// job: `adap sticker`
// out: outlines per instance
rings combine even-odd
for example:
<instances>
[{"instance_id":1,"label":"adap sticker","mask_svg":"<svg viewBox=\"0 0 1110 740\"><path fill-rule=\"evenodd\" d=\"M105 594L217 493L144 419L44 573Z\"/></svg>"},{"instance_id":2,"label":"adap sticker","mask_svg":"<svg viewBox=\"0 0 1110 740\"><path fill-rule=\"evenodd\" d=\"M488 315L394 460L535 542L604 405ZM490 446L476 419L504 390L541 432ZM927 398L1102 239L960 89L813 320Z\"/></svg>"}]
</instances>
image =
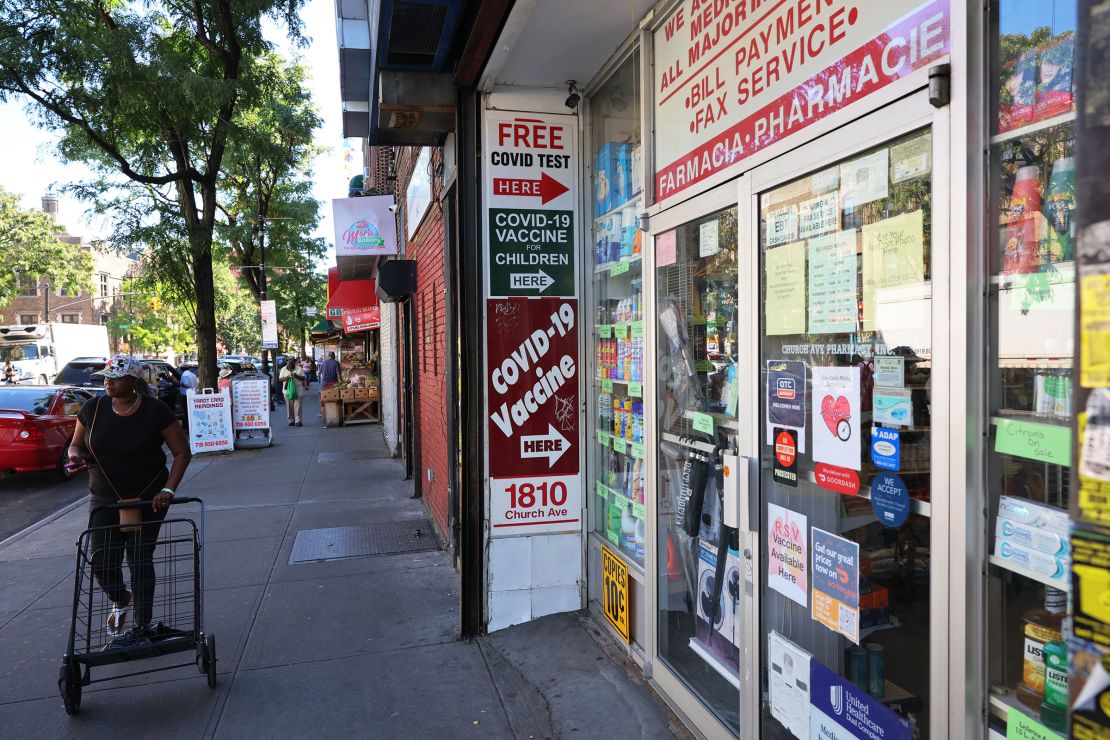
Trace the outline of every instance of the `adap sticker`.
<instances>
[{"instance_id":1,"label":"adap sticker","mask_svg":"<svg viewBox=\"0 0 1110 740\"><path fill-rule=\"evenodd\" d=\"M873 426L871 434L871 460L878 467L886 470L897 471L900 466L900 432L896 430Z\"/></svg>"},{"instance_id":2,"label":"adap sticker","mask_svg":"<svg viewBox=\"0 0 1110 740\"><path fill-rule=\"evenodd\" d=\"M882 525L889 528L896 528L901 526L908 517L910 502L908 489L900 477L891 473L883 473L876 477L871 483L871 498L873 512Z\"/></svg>"}]
</instances>

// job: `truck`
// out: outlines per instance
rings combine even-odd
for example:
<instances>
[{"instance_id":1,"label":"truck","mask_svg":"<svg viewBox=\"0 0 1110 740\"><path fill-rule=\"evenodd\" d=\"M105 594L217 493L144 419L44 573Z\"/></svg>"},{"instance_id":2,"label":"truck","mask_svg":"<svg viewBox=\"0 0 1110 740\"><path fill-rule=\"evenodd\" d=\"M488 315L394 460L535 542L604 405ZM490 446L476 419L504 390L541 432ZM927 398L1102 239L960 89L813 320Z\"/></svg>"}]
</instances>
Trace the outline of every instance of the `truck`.
<instances>
[{"instance_id":1,"label":"truck","mask_svg":"<svg viewBox=\"0 0 1110 740\"><path fill-rule=\"evenodd\" d=\"M106 361L110 355L109 341L106 327L101 325L57 323L40 323L29 325L0 326L0 381L9 360L14 370L14 382L24 384L49 384L65 365L75 358L102 358Z\"/></svg>"}]
</instances>

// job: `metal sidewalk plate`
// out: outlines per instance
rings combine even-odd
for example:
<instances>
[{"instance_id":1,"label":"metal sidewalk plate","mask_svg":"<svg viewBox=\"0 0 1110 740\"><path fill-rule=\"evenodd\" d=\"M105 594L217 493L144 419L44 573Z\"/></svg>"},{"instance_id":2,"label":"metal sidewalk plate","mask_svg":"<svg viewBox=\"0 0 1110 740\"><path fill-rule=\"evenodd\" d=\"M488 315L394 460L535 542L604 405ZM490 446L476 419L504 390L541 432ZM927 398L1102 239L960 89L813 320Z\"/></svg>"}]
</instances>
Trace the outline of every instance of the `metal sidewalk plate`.
<instances>
[{"instance_id":1,"label":"metal sidewalk plate","mask_svg":"<svg viewBox=\"0 0 1110 740\"><path fill-rule=\"evenodd\" d=\"M373 459L387 459L391 456L385 451L340 451L336 452L324 452L318 453L316 463L326 464L349 461Z\"/></svg>"},{"instance_id":2,"label":"metal sidewalk plate","mask_svg":"<svg viewBox=\"0 0 1110 740\"><path fill-rule=\"evenodd\" d=\"M302 530L297 533L288 564L306 563L431 550L438 548L430 524L425 518L401 521L378 523L360 526Z\"/></svg>"}]
</instances>

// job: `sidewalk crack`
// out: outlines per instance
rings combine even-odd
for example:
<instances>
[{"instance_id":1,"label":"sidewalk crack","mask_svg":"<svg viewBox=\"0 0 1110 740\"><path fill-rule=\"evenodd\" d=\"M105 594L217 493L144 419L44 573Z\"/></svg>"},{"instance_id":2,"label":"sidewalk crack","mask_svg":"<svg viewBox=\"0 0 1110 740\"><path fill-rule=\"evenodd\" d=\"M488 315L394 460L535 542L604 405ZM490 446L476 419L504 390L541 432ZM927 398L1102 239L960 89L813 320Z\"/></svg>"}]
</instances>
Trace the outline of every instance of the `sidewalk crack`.
<instances>
[{"instance_id":1,"label":"sidewalk crack","mask_svg":"<svg viewBox=\"0 0 1110 740\"><path fill-rule=\"evenodd\" d=\"M479 638L475 641L498 696L499 701L515 738L526 740L558 737L551 716L551 709L547 699L539 688L527 680L521 672L509 662L496 646L484 639Z\"/></svg>"}]
</instances>

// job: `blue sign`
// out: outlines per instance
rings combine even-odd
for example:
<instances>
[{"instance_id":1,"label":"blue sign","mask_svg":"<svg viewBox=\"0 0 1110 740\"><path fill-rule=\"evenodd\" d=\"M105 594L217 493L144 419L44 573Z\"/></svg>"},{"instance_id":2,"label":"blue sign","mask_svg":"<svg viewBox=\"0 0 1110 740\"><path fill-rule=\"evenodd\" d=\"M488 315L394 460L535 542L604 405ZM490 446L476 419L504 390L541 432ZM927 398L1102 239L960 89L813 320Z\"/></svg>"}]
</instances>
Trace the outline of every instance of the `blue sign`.
<instances>
[{"instance_id":1,"label":"blue sign","mask_svg":"<svg viewBox=\"0 0 1110 740\"><path fill-rule=\"evenodd\" d=\"M873 425L871 435L871 460L877 467L888 470L898 471L900 467L900 434L898 430L888 429Z\"/></svg>"},{"instance_id":2,"label":"blue sign","mask_svg":"<svg viewBox=\"0 0 1110 740\"><path fill-rule=\"evenodd\" d=\"M804 429L806 420L806 366L804 362L779 360L767 361L767 372L768 420L769 426L777 426Z\"/></svg>"},{"instance_id":3,"label":"blue sign","mask_svg":"<svg viewBox=\"0 0 1110 740\"><path fill-rule=\"evenodd\" d=\"M910 507L910 500L908 488L900 477L892 473L882 473L871 482L871 498L873 512L882 525L889 528L896 528L901 526L907 519Z\"/></svg>"},{"instance_id":4,"label":"blue sign","mask_svg":"<svg viewBox=\"0 0 1110 740\"><path fill-rule=\"evenodd\" d=\"M856 686L814 659L810 660L811 738L838 738L872 740L911 740L911 729L909 723Z\"/></svg>"},{"instance_id":5,"label":"blue sign","mask_svg":"<svg viewBox=\"0 0 1110 740\"><path fill-rule=\"evenodd\" d=\"M853 608L859 608L859 544L818 528L812 527L812 575L813 588Z\"/></svg>"}]
</instances>

